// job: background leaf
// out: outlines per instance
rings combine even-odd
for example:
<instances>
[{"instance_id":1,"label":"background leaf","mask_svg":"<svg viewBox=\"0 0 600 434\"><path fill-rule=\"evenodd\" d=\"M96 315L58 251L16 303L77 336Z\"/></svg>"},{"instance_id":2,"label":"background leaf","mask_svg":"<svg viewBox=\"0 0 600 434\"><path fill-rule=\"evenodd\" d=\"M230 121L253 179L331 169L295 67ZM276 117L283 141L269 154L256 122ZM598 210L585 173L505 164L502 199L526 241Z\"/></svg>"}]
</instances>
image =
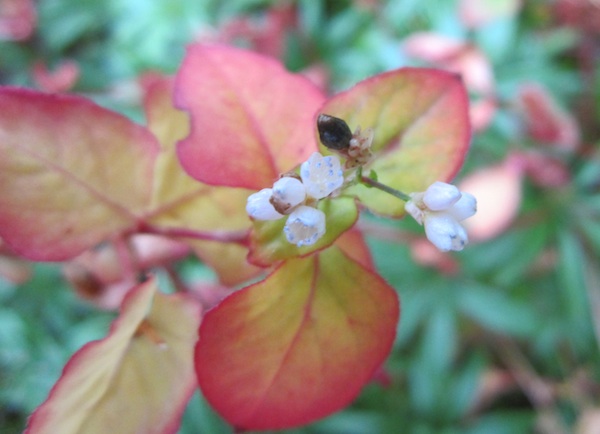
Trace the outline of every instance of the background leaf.
<instances>
[{"instance_id":1,"label":"background leaf","mask_svg":"<svg viewBox=\"0 0 600 434\"><path fill-rule=\"evenodd\" d=\"M26 433L35 434L60 432L65 434L86 433L105 433L115 429L122 433L174 433L178 430L179 420L196 385L193 371L192 352L200 317L200 307L190 299L174 295L168 296L157 292L156 282L152 279L135 288L124 301L121 314L113 324L109 335L102 340L89 343L76 353L65 367L61 377L52 390L48 399L34 412L29 421Z\"/></svg>"}]
</instances>

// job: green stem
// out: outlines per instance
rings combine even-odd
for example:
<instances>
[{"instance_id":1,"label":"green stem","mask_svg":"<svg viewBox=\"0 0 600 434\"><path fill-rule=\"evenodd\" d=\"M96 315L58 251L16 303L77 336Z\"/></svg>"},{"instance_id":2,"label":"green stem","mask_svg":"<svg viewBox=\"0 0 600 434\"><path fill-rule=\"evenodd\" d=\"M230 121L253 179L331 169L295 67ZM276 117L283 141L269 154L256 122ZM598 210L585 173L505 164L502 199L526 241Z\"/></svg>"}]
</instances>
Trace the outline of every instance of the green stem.
<instances>
[{"instance_id":1,"label":"green stem","mask_svg":"<svg viewBox=\"0 0 600 434\"><path fill-rule=\"evenodd\" d=\"M411 199L410 196L398 190L392 188L375 180L365 176L362 176L362 173L359 174L359 179L361 183L365 184L383 191L396 197L404 201L408 201Z\"/></svg>"}]
</instances>

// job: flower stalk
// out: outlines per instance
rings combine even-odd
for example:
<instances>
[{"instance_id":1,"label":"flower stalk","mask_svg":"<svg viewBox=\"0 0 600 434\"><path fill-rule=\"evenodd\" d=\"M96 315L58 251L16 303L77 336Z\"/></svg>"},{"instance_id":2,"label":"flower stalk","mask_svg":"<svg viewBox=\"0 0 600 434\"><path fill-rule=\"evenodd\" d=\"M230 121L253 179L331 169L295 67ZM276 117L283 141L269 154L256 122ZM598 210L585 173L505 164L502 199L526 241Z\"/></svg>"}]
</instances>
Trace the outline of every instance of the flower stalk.
<instances>
[{"instance_id":1,"label":"flower stalk","mask_svg":"<svg viewBox=\"0 0 600 434\"><path fill-rule=\"evenodd\" d=\"M389 194L397 198L406 202L410 200L410 196L407 194L386 185L381 183L374 179L362 175L362 169L360 167L358 175L359 182L366 185L371 187L376 188Z\"/></svg>"}]
</instances>

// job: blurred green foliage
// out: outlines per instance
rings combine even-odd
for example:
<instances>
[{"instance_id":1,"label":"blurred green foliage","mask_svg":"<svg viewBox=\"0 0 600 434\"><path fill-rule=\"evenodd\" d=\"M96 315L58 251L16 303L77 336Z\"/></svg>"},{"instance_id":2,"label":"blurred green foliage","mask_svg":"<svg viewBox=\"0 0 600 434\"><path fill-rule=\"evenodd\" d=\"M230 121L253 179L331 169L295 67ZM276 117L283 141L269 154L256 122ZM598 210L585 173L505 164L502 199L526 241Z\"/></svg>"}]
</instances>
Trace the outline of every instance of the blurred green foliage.
<instances>
[{"instance_id":1,"label":"blurred green foliage","mask_svg":"<svg viewBox=\"0 0 600 434\"><path fill-rule=\"evenodd\" d=\"M80 300L65 282L57 266L41 264L35 266L35 272L31 280L18 287L8 284L4 280L0 281L0 434L22 432L25 417L33 411L47 396L50 389L59 377L64 366L72 354L89 341L103 337L115 315L111 313L99 311Z\"/></svg>"},{"instance_id":2,"label":"blurred green foliage","mask_svg":"<svg viewBox=\"0 0 600 434\"><path fill-rule=\"evenodd\" d=\"M467 28L458 15L458 1L435 0L339 1L179 0L40 0L37 5L38 24L30 40L0 42L0 83L36 86L30 71L35 60L53 67L66 59L76 60L81 72L73 89L117 110L141 119L135 84L141 74L151 70L174 74L190 41L216 39L231 20L249 19L261 30L272 9L293 4L298 23L279 34L284 48L280 55L290 69L299 71L319 64L328 73L330 90L339 90L373 74L414 63L401 48L402 40L417 31L431 31L470 42L479 48L492 64L499 108L490 126L474 136L471 152L461 176L502 161L512 151L540 147L523 132L522 122L513 106L520 85L533 81L548 88L554 98L577 118L585 148L563 158L571 180L559 187L542 187L524 179L522 208L511 227L494 239L476 244L453 256L458 272L446 273L416 262L409 245L373 236L368 238L379 270L401 295L402 313L396 344L386 367L387 380L369 385L350 408L312 425L289 433L452 433L487 434L544 431L548 420L560 433L574 430L584 411L600 407L600 269L600 163L597 140L600 100L599 60L597 47L581 57L589 36L587 29L559 24L551 1L526 1L519 12L474 29ZM42 402L70 355L86 342L104 335L113 316L82 303L64 282L56 265L36 265L33 279L18 287L0 280L0 434L19 432L33 409ZM214 414L197 393L189 404L180 433L231 433L231 429ZM366 221L410 237L422 230L409 220L389 223L368 216ZM252 47L252 40L236 34L233 42ZM542 386L551 390L550 396L538 396Z\"/></svg>"}]
</instances>

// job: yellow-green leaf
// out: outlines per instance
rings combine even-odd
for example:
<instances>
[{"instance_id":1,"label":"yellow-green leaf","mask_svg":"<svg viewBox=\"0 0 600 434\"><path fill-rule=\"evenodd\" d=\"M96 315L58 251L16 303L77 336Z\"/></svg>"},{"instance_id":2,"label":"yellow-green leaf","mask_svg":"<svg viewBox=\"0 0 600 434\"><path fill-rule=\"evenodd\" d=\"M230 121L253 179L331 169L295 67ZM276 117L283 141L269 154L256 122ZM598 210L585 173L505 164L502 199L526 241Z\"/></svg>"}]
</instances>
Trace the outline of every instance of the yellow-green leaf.
<instances>
[{"instance_id":1,"label":"yellow-green leaf","mask_svg":"<svg viewBox=\"0 0 600 434\"><path fill-rule=\"evenodd\" d=\"M370 78L328 100L320 112L344 119L353 130L358 126L374 130L373 150L376 158L365 170L372 169L376 171L379 182L407 193L422 191L436 180L447 181L453 177L462 165L470 140L470 130L467 94L460 77L445 71L419 68L403 68ZM377 189L358 185L349 189L349 193L355 194L363 204L378 214L399 217L404 214L404 202ZM322 146L323 153L328 151Z\"/></svg>"},{"instance_id":2,"label":"yellow-green leaf","mask_svg":"<svg viewBox=\"0 0 600 434\"><path fill-rule=\"evenodd\" d=\"M195 301L178 295L165 295L157 292L156 281L152 279L133 289L124 301L120 315L115 321L108 336L104 339L87 344L72 357L46 401L37 409L29 420L26 434L104 434L109 433L130 434L157 434L176 433L181 415L196 385L193 366L193 351L200 319L200 309Z\"/></svg>"}]
</instances>

